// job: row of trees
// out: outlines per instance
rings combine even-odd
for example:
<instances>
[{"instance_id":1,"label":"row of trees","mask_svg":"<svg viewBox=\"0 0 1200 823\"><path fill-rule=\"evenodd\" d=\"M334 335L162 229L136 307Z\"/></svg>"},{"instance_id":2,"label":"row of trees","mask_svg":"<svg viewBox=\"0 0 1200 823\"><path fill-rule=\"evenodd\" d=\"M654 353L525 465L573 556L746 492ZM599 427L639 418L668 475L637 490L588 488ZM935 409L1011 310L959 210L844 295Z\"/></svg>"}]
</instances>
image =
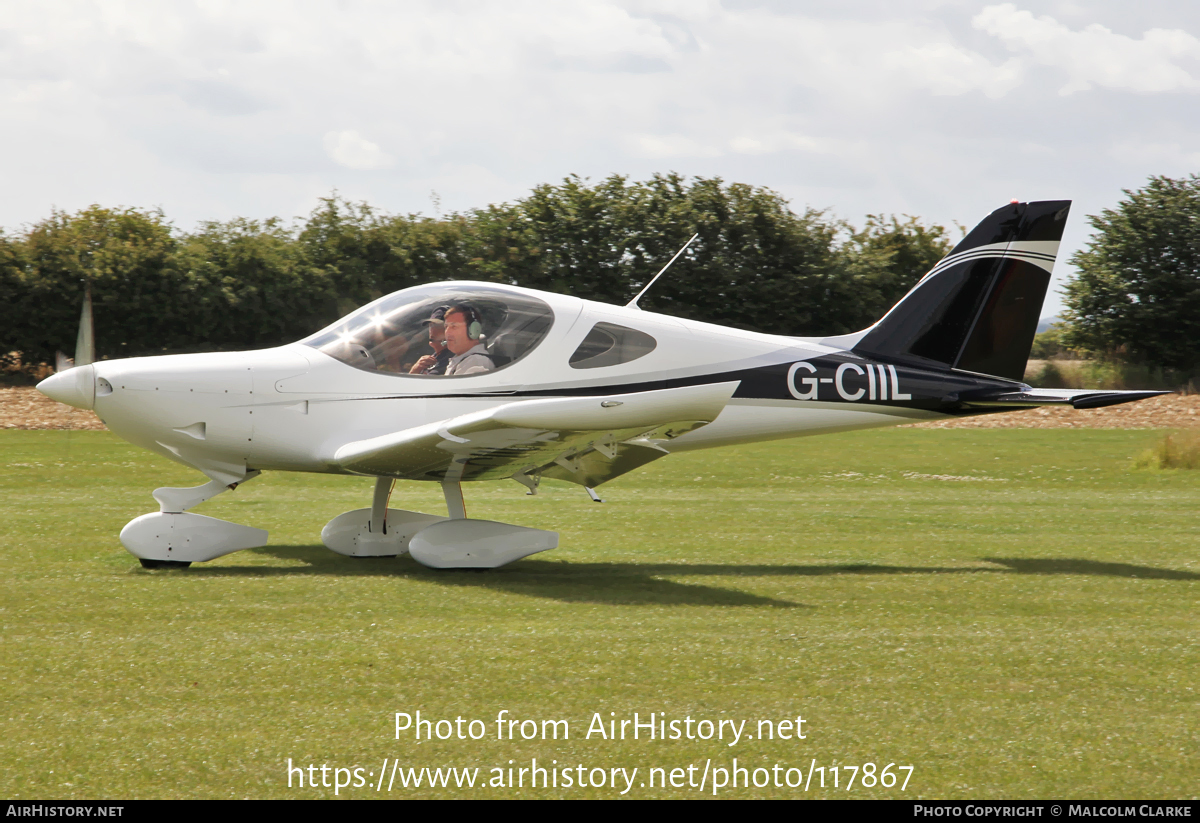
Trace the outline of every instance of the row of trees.
<instances>
[{"instance_id":1,"label":"row of trees","mask_svg":"<svg viewBox=\"0 0 1200 823\"><path fill-rule=\"evenodd\" d=\"M1128 191L1116 209L1107 209L1089 219L1094 231L1086 247L1071 258L1079 273L1066 285L1066 311L1060 339L1064 346L1149 368L1173 370L1179 378L1200 372L1200 177L1194 174L1182 179L1154 177L1140 190Z\"/></svg>"},{"instance_id":2,"label":"row of trees","mask_svg":"<svg viewBox=\"0 0 1200 823\"><path fill-rule=\"evenodd\" d=\"M637 183L616 175L593 185L574 176L557 185L541 185L521 200L448 216L392 215L335 196L323 199L311 215L295 221L238 219L205 223L189 233L175 230L161 212L95 206L73 214L57 213L19 233L0 234L0 357L15 351L25 363L52 362L56 350L72 352L85 283L92 287L98 356L116 357L163 352L276 345L307 335L356 306L391 291L432 281L466 279L507 283L623 304L696 232L700 237L640 304L649 310L751 329L792 334L837 334L864 327L878 318L951 248L946 229L911 218L872 216L858 229L813 209L793 213L785 199L769 189L670 174Z\"/></svg>"},{"instance_id":3,"label":"row of trees","mask_svg":"<svg viewBox=\"0 0 1200 823\"><path fill-rule=\"evenodd\" d=\"M623 304L696 232L699 238L640 304L650 310L750 329L802 335L841 334L868 326L912 286L951 246L946 229L911 218L869 216L859 229L812 208L796 214L779 194L764 188L670 174L637 183L616 175L593 185L574 176L557 185L542 185L520 200L442 217L390 214L334 196L323 199L309 216L294 221L237 219L203 224L191 232L176 231L161 212L94 206L74 214L57 213L19 233L0 233L0 358L52 363L55 350L73 351L84 284L92 284L99 356L114 357L174 351L268 346L299 339L374 297L409 286L454 278L501 282ZM1073 260L1079 274L1067 285L1065 320L1046 343L1185 376L1200 370L1200 176L1174 180L1160 176L1091 220L1095 233Z\"/></svg>"}]
</instances>

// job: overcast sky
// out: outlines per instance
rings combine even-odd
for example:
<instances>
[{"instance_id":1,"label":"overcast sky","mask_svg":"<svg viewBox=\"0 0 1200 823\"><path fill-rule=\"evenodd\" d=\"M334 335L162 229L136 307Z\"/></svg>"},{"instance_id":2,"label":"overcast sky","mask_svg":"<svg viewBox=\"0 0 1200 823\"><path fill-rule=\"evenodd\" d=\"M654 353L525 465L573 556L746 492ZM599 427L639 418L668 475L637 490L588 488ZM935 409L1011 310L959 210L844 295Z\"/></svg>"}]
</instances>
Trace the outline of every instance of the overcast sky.
<instances>
[{"instance_id":1,"label":"overcast sky","mask_svg":"<svg viewBox=\"0 0 1200 823\"><path fill-rule=\"evenodd\" d=\"M520 197L533 186L575 173L596 180L615 173L638 179L667 170L770 187L788 197L797 211L811 205L858 223L866 213L909 213L934 222L971 224L1012 198L1075 200L1064 252L1080 247L1090 232L1084 216L1117 204L1123 189L1141 187L1150 175L1184 176L1200 168L1200 3L1171 0L1061 2L648 0L367 2L284 1L72 2L5 0L0 4L0 106L3 113L0 225L10 228L89 205L159 207L182 229L208 219L304 215L332 190L392 212L434 212L433 191L447 212ZM1056 281L1070 273L1062 255Z\"/></svg>"}]
</instances>

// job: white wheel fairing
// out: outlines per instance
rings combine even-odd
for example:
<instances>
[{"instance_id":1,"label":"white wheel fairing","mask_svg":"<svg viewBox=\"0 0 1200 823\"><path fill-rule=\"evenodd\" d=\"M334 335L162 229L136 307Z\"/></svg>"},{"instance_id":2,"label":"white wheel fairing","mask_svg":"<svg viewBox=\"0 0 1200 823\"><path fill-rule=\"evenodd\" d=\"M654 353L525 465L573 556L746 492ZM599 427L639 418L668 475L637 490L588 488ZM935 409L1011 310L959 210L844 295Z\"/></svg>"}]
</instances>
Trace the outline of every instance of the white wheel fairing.
<instances>
[{"instance_id":1,"label":"white wheel fairing","mask_svg":"<svg viewBox=\"0 0 1200 823\"><path fill-rule=\"evenodd\" d=\"M429 526L448 519L442 516L397 509L387 509L386 532L372 532L371 527L371 508L364 508L343 513L329 521L320 534L324 545L333 551L346 556L357 557L385 557L401 555L408 552L411 538L420 531Z\"/></svg>"},{"instance_id":2,"label":"white wheel fairing","mask_svg":"<svg viewBox=\"0 0 1200 823\"><path fill-rule=\"evenodd\" d=\"M539 552L556 548L558 544L558 533L486 520L456 519L437 523L418 532L410 541L409 550L414 559L426 566L440 569L463 568L495 568Z\"/></svg>"},{"instance_id":3,"label":"white wheel fairing","mask_svg":"<svg viewBox=\"0 0 1200 823\"><path fill-rule=\"evenodd\" d=\"M180 562L200 562L210 560L237 551L266 545L268 538L268 531L191 513L177 513L155 512L138 517L126 525L120 534L120 540L128 551L141 559Z\"/></svg>"}]
</instances>

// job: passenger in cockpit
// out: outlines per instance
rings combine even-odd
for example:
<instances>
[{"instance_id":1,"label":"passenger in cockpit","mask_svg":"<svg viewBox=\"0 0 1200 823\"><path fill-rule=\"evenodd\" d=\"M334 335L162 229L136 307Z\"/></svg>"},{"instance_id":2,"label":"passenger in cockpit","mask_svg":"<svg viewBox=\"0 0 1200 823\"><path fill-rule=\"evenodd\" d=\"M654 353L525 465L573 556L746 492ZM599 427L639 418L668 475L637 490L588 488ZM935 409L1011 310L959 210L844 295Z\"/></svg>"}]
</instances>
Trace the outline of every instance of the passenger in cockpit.
<instances>
[{"instance_id":1,"label":"passenger in cockpit","mask_svg":"<svg viewBox=\"0 0 1200 823\"><path fill-rule=\"evenodd\" d=\"M468 304L456 304L447 309L444 315L446 347L455 355L449 360L445 375L462 375L488 372L495 369L495 365L488 353L483 341L485 336L481 316L476 308Z\"/></svg>"},{"instance_id":2,"label":"passenger in cockpit","mask_svg":"<svg viewBox=\"0 0 1200 823\"><path fill-rule=\"evenodd\" d=\"M410 370L409 374L443 375L453 354L446 346L445 315L448 307L443 306L434 310L429 319L420 322L428 327L428 335L430 347L434 350L432 354L428 354L420 357Z\"/></svg>"}]
</instances>

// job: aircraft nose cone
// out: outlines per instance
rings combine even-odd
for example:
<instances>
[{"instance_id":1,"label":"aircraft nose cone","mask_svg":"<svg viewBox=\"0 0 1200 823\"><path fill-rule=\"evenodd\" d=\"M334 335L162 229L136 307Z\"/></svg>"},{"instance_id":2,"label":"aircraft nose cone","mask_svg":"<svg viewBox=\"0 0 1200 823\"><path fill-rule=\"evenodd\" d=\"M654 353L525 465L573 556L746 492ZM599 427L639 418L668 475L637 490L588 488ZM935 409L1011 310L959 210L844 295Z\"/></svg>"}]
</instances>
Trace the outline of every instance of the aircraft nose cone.
<instances>
[{"instance_id":1,"label":"aircraft nose cone","mask_svg":"<svg viewBox=\"0 0 1200 823\"><path fill-rule=\"evenodd\" d=\"M73 368L53 375L38 383L36 388L45 395L59 402L78 408L93 409L95 398L95 371L92 364Z\"/></svg>"}]
</instances>

